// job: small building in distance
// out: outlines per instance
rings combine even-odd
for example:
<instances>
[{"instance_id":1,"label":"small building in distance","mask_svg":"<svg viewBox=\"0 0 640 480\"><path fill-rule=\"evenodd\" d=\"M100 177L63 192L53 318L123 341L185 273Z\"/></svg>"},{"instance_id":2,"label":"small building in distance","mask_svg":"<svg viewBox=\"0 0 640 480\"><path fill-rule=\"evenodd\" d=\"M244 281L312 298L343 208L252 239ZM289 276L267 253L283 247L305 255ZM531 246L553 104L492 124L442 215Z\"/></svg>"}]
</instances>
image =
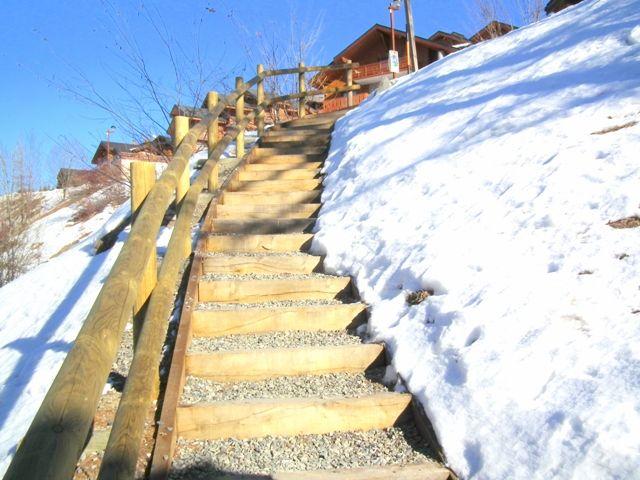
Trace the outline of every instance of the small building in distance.
<instances>
[{"instance_id":1,"label":"small building in distance","mask_svg":"<svg viewBox=\"0 0 640 480\"><path fill-rule=\"evenodd\" d=\"M549 15L553 13L556 13L570 6L580 3L583 0L550 0L545 7L545 12Z\"/></svg>"},{"instance_id":2,"label":"small building in distance","mask_svg":"<svg viewBox=\"0 0 640 480\"><path fill-rule=\"evenodd\" d=\"M500 37L512 31L517 29L518 27L505 23L494 20L481 29L473 35L470 38L471 43L476 44L488 40Z\"/></svg>"},{"instance_id":3,"label":"small building in distance","mask_svg":"<svg viewBox=\"0 0 640 480\"><path fill-rule=\"evenodd\" d=\"M158 136L151 140L137 144L101 141L95 152L91 163L99 168L106 166L119 166L123 172L128 172L129 166L131 161L143 161L161 163L167 163L171 158L173 154L173 149L170 137Z\"/></svg>"}]
</instances>

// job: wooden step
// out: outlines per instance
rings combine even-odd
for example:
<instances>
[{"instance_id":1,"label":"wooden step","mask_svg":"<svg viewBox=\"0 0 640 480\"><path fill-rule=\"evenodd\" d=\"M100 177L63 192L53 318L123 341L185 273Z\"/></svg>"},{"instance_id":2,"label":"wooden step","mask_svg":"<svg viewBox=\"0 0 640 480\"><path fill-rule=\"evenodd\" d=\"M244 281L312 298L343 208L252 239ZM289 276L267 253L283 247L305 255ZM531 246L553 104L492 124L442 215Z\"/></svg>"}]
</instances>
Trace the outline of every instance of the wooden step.
<instances>
[{"instance_id":1,"label":"wooden step","mask_svg":"<svg viewBox=\"0 0 640 480\"><path fill-rule=\"evenodd\" d=\"M264 137L259 140L259 145L262 147L291 148L322 147L327 148L330 141L329 137L320 135L312 137L298 136L291 135L287 137Z\"/></svg>"},{"instance_id":2,"label":"wooden step","mask_svg":"<svg viewBox=\"0 0 640 480\"><path fill-rule=\"evenodd\" d=\"M314 142L309 144L313 144L320 141L327 144L331 139L331 135L327 133L322 133L314 131L309 131L299 130L286 132L281 130L276 133L267 133L261 137L260 141L266 141L274 143L289 142L305 142L309 141Z\"/></svg>"},{"instance_id":3,"label":"wooden step","mask_svg":"<svg viewBox=\"0 0 640 480\"><path fill-rule=\"evenodd\" d=\"M281 147L259 147L252 150L255 158L266 157L276 155L301 155L316 156L316 158L310 158L309 161L316 161L320 157L324 158L327 148L323 148L315 146L305 147Z\"/></svg>"},{"instance_id":4,"label":"wooden step","mask_svg":"<svg viewBox=\"0 0 640 480\"><path fill-rule=\"evenodd\" d=\"M227 205L263 205L286 204L293 204L314 203L320 200L321 190L313 190L309 191L296 191L271 193L249 192L223 192L221 203Z\"/></svg>"},{"instance_id":5,"label":"wooden step","mask_svg":"<svg viewBox=\"0 0 640 480\"><path fill-rule=\"evenodd\" d=\"M335 299L350 286L350 277L323 277L317 277L282 279L265 279L201 280L198 286L199 298L200 302L243 303L258 303L272 301L318 299Z\"/></svg>"},{"instance_id":6,"label":"wooden step","mask_svg":"<svg viewBox=\"0 0 640 480\"><path fill-rule=\"evenodd\" d=\"M380 343L336 346L266 349L231 351L219 351L208 353L190 354L186 355L186 374L219 382L257 381L269 378L311 375L322 375L330 373L354 373L363 372L371 367L385 365L384 347Z\"/></svg>"},{"instance_id":7,"label":"wooden step","mask_svg":"<svg viewBox=\"0 0 640 480\"><path fill-rule=\"evenodd\" d=\"M295 154L279 153L277 154L256 156L252 160L252 164L262 163L273 164L278 164L283 163L293 166L290 168L299 168L295 165L302 164L306 164L310 162L322 162L324 155L313 155Z\"/></svg>"},{"instance_id":8,"label":"wooden step","mask_svg":"<svg viewBox=\"0 0 640 480\"><path fill-rule=\"evenodd\" d=\"M321 169L324 163L320 162L304 162L302 163L295 163L291 164L285 163L252 163L245 165L244 170L246 172L275 172L305 169L311 171L315 171Z\"/></svg>"},{"instance_id":9,"label":"wooden step","mask_svg":"<svg viewBox=\"0 0 640 480\"><path fill-rule=\"evenodd\" d=\"M307 255L279 255L267 254L258 256L237 256L221 255L213 257L205 257L203 260L203 273L208 274L276 274L280 273L301 274L308 274L321 270L323 258L319 256Z\"/></svg>"},{"instance_id":10,"label":"wooden step","mask_svg":"<svg viewBox=\"0 0 640 480\"><path fill-rule=\"evenodd\" d=\"M322 179L294 179L292 180L271 180L249 181L235 181L230 183L229 190L234 191L271 192L280 192L299 191L316 190L322 187Z\"/></svg>"},{"instance_id":11,"label":"wooden step","mask_svg":"<svg viewBox=\"0 0 640 480\"><path fill-rule=\"evenodd\" d=\"M300 204L266 205L228 205L220 204L216 205L216 216L220 219L249 219L272 218L309 218L316 217L322 204L316 203L302 203Z\"/></svg>"},{"instance_id":12,"label":"wooden step","mask_svg":"<svg viewBox=\"0 0 640 480\"><path fill-rule=\"evenodd\" d=\"M269 475L269 480L391 480L452 480L454 477L449 470L436 462L419 464L397 465L378 466L357 468L293 472L277 472ZM255 476L233 476L233 480L255 480Z\"/></svg>"},{"instance_id":13,"label":"wooden step","mask_svg":"<svg viewBox=\"0 0 640 480\"><path fill-rule=\"evenodd\" d=\"M411 417L410 403L412 395L395 393L382 393L358 398L343 398L265 399L219 402L178 407L176 420L178 435L187 439L222 439L227 438L244 439L268 436L292 436L306 434L321 434L346 431L362 431L387 428L401 424Z\"/></svg>"},{"instance_id":14,"label":"wooden step","mask_svg":"<svg viewBox=\"0 0 640 480\"><path fill-rule=\"evenodd\" d=\"M306 179L314 179L320 177L321 173L321 169L307 169L301 168L299 169L294 169L279 171L254 171L246 169L240 170L238 178L241 181L250 181L273 180L283 180Z\"/></svg>"},{"instance_id":15,"label":"wooden step","mask_svg":"<svg viewBox=\"0 0 640 480\"><path fill-rule=\"evenodd\" d=\"M282 234L280 235L210 235L205 238L205 243L206 251L213 252L268 252L273 253L278 252L305 251L310 247L313 236L312 234Z\"/></svg>"},{"instance_id":16,"label":"wooden step","mask_svg":"<svg viewBox=\"0 0 640 480\"><path fill-rule=\"evenodd\" d=\"M252 334L271 332L281 332L290 330L309 331L332 331L352 328L366 320L366 306L361 303L323 305L241 309L233 310L195 310L192 315L192 331L194 336L209 337L215 337L229 335Z\"/></svg>"},{"instance_id":17,"label":"wooden step","mask_svg":"<svg viewBox=\"0 0 640 480\"><path fill-rule=\"evenodd\" d=\"M300 233L310 233L317 220L314 218L290 218L286 219L212 219L212 232L220 234L275 234Z\"/></svg>"},{"instance_id":18,"label":"wooden step","mask_svg":"<svg viewBox=\"0 0 640 480\"><path fill-rule=\"evenodd\" d=\"M263 138L270 137L268 138L274 137L293 135L322 135L331 136L332 128L323 127L322 125L318 126L308 125L310 126L304 126L304 125L294 129L278 128L272 128L265 132Z\"/></svg>"}]
</instances>

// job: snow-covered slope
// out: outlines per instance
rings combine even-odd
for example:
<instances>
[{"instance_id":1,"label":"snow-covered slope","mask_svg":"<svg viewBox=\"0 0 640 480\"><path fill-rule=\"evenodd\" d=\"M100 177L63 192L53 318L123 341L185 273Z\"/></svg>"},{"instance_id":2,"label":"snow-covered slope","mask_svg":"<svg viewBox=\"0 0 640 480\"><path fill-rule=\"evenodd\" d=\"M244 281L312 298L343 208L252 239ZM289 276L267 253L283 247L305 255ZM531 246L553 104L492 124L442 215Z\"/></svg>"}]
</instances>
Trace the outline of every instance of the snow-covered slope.
<instances>
[{"instance_id":1,"label":"snow-covered slope","mask_svg":"<svg viewBox=\"0 0 640 480\"><path fill-rule=\"evenodd\" d=\"M394 365L428 411L451 466L465 479L568 479L640 478L640 228L614 229L606 223L640 213L640 0L591 0L502 38L463 50L404 79L344 117L335 128L314 250L327 255L326 266L355 276L363 298L373 306L369 329L374 337L386 341L394 354ZM423 289L435 293L419 305L409 306L404 299L408 292Z\"/></svg>"}]
</instances>

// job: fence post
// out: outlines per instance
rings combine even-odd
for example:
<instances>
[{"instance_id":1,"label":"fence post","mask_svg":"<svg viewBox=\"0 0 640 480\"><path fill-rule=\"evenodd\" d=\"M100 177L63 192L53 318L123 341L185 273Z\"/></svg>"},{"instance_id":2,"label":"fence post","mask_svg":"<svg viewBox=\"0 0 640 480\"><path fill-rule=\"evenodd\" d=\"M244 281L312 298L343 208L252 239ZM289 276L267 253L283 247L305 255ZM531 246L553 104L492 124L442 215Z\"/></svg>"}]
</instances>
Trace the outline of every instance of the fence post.
<instances>
[{"instance_id":1,"label":"fence post","mask_svg":"<svg viewBox=\"0 0 640 480\"><path fill-rule=\"evenodd\" d=\"M298 92L302 94L302 93L306 93L306 87L305 74L303 70L305 66L304 62L300 62L298 66L301 70L298 76ZM299 98L298 109L298 118L304 118L306 113L306 97Z\"/></svg>"},{"instance_id":2,"label":"fence post","mask_svg":"<svg viewBox=\"0 0 640 480\"><path fill-rule=\"evenodd\" d=\"M237 159L241 159L245 153L244 128L239 127L239 131L236 140L236 155ZM239 126L244 119L244 94L238 96L236 103L236 125ZM236 89L241 89L244 84L243 77L236 77Z\"/></svg>"},{"instance_id":3,"label":"fence post","mask_svg":"<svg viewBox=\"0 0 640 480\"><path fill-rule=\"evenodd\" d=\"M137 214L145 199L155 183L156 179L155 163L140 161L132 161L130 167L131 191L131 208L133 221L135 221ZM144 311L147 302L157 282L157 259L155 247L148 260L140 283L136 300L134 304L133 313L133 326L134 348L137 343L142 327L142 323L144 319Z\"/></svg>"},{"instance_id":4,"label":"fence post","mask_svg":"<svg viewBox=\"0 0 640 480\"><path fill-rule=\"evenodd\" d=\"M264 81L261 77L257 84L257 103L259 107L263 103L265 99L264 88ZM257 124L258 136L262 137L264 133L265 114L264 111L260 111L257 115L257 119L256 120ZM264 67L261 63L257 67L257 73L260 77L264 72Z\"/></svg>"},{"instance_id":5,"label":"fence post","mask_svg":"<svg viewBox=\"0 0 640 480\"><path fill-rule=\"evenodd\" d=\"M346 81L347 87L353 87L353 68L351 65L352 61L348 59L346 63L350 66L346 71ZM354 102L354 98L353 91L347 91L347 107L353 107Z\"/></svg>"},{"instance_id":6,"label":"fence post","mask_svg":"<svg viewBox=\"0 0 640 480\"><path fill-rule=\"evenodd\" d=\"M208 127L208 150L209 156L213 152L218 142L219 127L217 118L211 122ZM219 182L219 165L216 163L208 180L208 188L211 193L218 188ZM219 101L218 93L214 91L210 91L207 95L206 100L206 106L209 111L213 110L217 105Z\"/></svg>"},{"instance_id":7,"label":"fence post","mask_svg":"<svg viewBox=\"0 0 640 480\"><path fill-rule=\"evenodd\" d=\"M174 116L172 124L173 142L174 152L175 152L189 130L189 117L183 116ZM178 204L183 198L190 186L190 170L188 162L187 164L180 178L179 178L176 190L176 203Z\"/></svg>"}]
</instances>

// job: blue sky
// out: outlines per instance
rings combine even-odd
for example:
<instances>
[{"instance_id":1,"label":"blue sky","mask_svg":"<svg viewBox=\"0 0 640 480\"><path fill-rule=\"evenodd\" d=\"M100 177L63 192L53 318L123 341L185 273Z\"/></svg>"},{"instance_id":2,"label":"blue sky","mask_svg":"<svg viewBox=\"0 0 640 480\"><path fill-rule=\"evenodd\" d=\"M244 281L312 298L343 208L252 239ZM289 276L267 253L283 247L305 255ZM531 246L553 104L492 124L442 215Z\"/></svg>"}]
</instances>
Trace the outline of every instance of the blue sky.
<instances>
[{"instance_id":1,"label":"blue sky","mask_svg":"<svg viewBox=\"0 0 640 480\"><path fill-rule=\"evenodd\" d=\"M110 125L118 125L118 119L62 91L60 85L69 83L82 92L87 91L79 79L81 74L107 99L130 102L116 84L122 80L131 86L120 47L124 38L134 39L153 76L171 86L173 73L164 48L147 17L161 18L156 25L167 38L180 38L187 57L195 56L195 44L199 45L204 64L211 74L211 88L223 90L219 80L224 76L243 72L248 77L253 75L254 64L246 57L246 47L251 48L251 37L263 29L277 28L286 31L291 10L301 22L310 25L323 18L320 40L313 53L316 61L327 63L334 55L374 23L388 24L387 0L208 0L173 1L75 0L42 0L36 3L17 0L4 0L0 26L0 57L3 73L0 77L0 98L5 112L0 118L0 146L11 149L19 139L31 135L38 140L44 156L64 138L76 140L90 152ZM478 25L469 12L474 0L413 0L417 35L428 36L436 30L456 31L470 35ZM130 141L125 128L119 128L113 135L114 141ZM238 25L243 25L247 32L238 37ZM399 26L404 27L404 13L397 17Z\"/></svg>"}]
</instances>

